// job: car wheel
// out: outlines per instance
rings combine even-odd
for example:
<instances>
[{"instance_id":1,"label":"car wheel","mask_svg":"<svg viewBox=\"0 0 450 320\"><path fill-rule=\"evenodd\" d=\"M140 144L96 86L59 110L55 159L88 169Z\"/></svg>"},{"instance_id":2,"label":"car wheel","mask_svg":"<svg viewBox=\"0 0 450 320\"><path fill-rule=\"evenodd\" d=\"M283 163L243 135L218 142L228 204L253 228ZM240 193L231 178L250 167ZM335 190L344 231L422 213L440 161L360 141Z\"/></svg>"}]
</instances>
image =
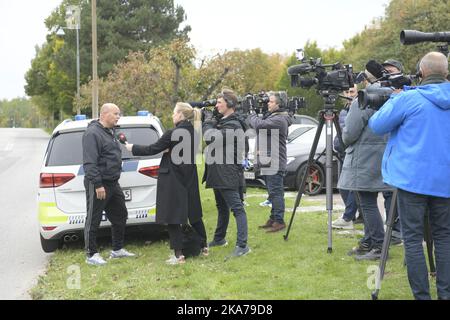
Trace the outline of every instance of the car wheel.
<instances>
[{"instance_id":1,"label":"car wheel","mask_svg":"<svg viewBox=\"0 0 450 320\"><path fill-rule=\"evenodd\" d=\"M58 239L49 239L51 240L45 239L40 234L41 246L44 252L49 253L53 252L62 247L62 241Z\"/></svg>"},{"instance_id":2,"label":"car wheel","mask_svg":"<svg viewBox=\"0 0 450 320\"><path fill-rule=\"evenodd\" d=\"M324 172L320 165L313 163L309 169L309 173L305 185L304 194L311 195L316 195L320 193L324 185L325 179ZM297 191L300 187L300 186L307 163L304 164L302 164L297 173L296 185Z\"/></svg>"}]
</instances>

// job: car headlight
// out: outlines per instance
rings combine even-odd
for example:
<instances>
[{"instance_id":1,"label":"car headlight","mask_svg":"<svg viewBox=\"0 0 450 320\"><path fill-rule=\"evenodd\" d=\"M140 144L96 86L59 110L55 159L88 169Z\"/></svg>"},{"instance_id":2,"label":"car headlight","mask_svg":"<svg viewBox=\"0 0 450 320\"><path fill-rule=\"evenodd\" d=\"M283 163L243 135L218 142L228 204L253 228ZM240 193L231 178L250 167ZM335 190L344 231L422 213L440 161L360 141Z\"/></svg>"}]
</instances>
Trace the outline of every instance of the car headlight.
<instances>
[{"instance_id":1,"label":"car headlight","mask_svg":"<svg viewBox=\"0 0 450 320\"><path fill-rule=\"evenodd\" d=\"M295 160L295 157L287 157L287 165L288 165Z\"/></svg>"}]
</instances>

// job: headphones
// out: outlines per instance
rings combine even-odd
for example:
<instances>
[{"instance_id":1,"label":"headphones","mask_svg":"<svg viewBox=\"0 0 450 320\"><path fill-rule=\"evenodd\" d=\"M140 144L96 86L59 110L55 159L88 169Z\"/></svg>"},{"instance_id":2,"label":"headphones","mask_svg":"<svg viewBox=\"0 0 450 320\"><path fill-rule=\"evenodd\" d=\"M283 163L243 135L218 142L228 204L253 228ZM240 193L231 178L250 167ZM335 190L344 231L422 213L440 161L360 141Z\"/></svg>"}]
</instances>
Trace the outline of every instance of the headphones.
<instances>
[{"instance_id":1,"label":"headphones","mask_svg":"<svg viewBox=\"0 0 450 320\"><path fill-rule=\"evenodd\" d=\"M229 108L235 108L236 104L236 101L235 101L229 97L226 96L226 94L222 92L219 97L223 98L226 103L228 109Z\"/></svg>"},{"instance_id":2,"label":"headphones","mask_svg":"<svg viewBox=\"0 0 450 320\"><path fill-rule=\"evenodd\" d=\"M235 103L234 101L229 99L224 96L223 99L224 99L226 103L228 108L233 108L235 107Z\"/></svg>"}]
</instances>

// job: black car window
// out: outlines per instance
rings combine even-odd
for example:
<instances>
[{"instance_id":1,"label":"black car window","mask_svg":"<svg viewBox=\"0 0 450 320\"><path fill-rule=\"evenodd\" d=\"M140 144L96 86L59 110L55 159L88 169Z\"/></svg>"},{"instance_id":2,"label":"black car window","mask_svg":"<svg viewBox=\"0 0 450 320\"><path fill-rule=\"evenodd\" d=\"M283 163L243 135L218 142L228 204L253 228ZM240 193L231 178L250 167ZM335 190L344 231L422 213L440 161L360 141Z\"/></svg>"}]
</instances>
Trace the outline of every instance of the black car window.
<instances>
[{"instance_id":1,"label":"black car window","mask_svg":"<svg viewBox=\"0 0 450 320\"><path fill-rule=\"evenodd\" d=\"M82 144L82 138L84 131L63 133L53 137L50 143L51 147L50 147L46 166L60 166L79 165L83 163ZM117 132L123 132L131 143L147 145L154 143L159 139L159 135L157 131L150 127L135 127L131 128L121 128L115 131ZM160 155L144 157L136 157L126 150L124 146L121 144L122 156L123 159L147 159L160 157Z\"/></svg>"},{"instance_id":2,"label":"black car window","mask_svg":"<svg viewBox=\"0 0 450 320\"><path fill-rule=\"evenodd\" d=\"M305 133L314 128L312 127L301 127L296 129L292 132L292 133L288 135L287 140L288 143L292 142L294 140Z\"/></svg>"}]
</instances>

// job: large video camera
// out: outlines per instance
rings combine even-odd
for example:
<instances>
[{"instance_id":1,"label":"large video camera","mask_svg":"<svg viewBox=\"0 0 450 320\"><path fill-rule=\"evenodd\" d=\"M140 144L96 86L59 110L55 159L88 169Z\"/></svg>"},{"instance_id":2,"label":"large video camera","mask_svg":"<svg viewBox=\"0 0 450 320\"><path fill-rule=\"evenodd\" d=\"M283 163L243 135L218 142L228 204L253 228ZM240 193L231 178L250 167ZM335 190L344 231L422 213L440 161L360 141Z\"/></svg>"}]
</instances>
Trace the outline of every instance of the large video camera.
<instances>
[{"instance_id":1,"label":"large video camera","mask_svg":"<svg viewBox=\"0 0 450 320\"><path fill-rule=\"evenodd\" d=\"M366 65L366 70L372 74L377 79L372 82L378 85L373 85L364 90L358 90L358 100L360 109L370 108L377 110L388 100L395 89L403 89L404 86L410 86L416 78L416 76L410 75L405 75L401 72L395 73L391 73L380 64L374 60L370 60Z\"/></svg>"},{"instance_id":2,"label":"large video camera","mask_svg":"<svg viewBox=\"0 0 450 320\"><path fill-rule=\"evenodd\" d=\"M262 91L256 94L249 93L245 95L243 99L241 101L241 107L240 109L243 114L246 114L255 113L259 115L264 115L268 110L269 95L264 91Z\"/></svg>"},{"instance_id":3,"label":"large video camera","mask_svg":"<svg viewBox=\"0 0 450 320\"><path fill-rule=\"evenodd\" d=\"M350 88L354 86L353 73L352 65L343 65L339 62L334 64L322 64L321 58L316 59L310 59L309 62L303 62L306 60L302 58L303 63L288 68L288 74L291 78L291 87L300 87L308 89L315 85L318 91L332 91L337 92L349 90ZM309 77L304 77L304 75L308 75L312 73L316 74ZM327 72L327 69L331 69L332 70Z\"/></svg>"},{"instance_id":4,"label":"large video camera","mask_svg":"<svg viewBox=\"0 0 450 320\"><path fill-rule=\"evenodd\" d=\"M189 102L190 105L195 108L206 108L216 106L217 102L217 99L211 99L200 102Z\"/></svg>"}]
</instances>

